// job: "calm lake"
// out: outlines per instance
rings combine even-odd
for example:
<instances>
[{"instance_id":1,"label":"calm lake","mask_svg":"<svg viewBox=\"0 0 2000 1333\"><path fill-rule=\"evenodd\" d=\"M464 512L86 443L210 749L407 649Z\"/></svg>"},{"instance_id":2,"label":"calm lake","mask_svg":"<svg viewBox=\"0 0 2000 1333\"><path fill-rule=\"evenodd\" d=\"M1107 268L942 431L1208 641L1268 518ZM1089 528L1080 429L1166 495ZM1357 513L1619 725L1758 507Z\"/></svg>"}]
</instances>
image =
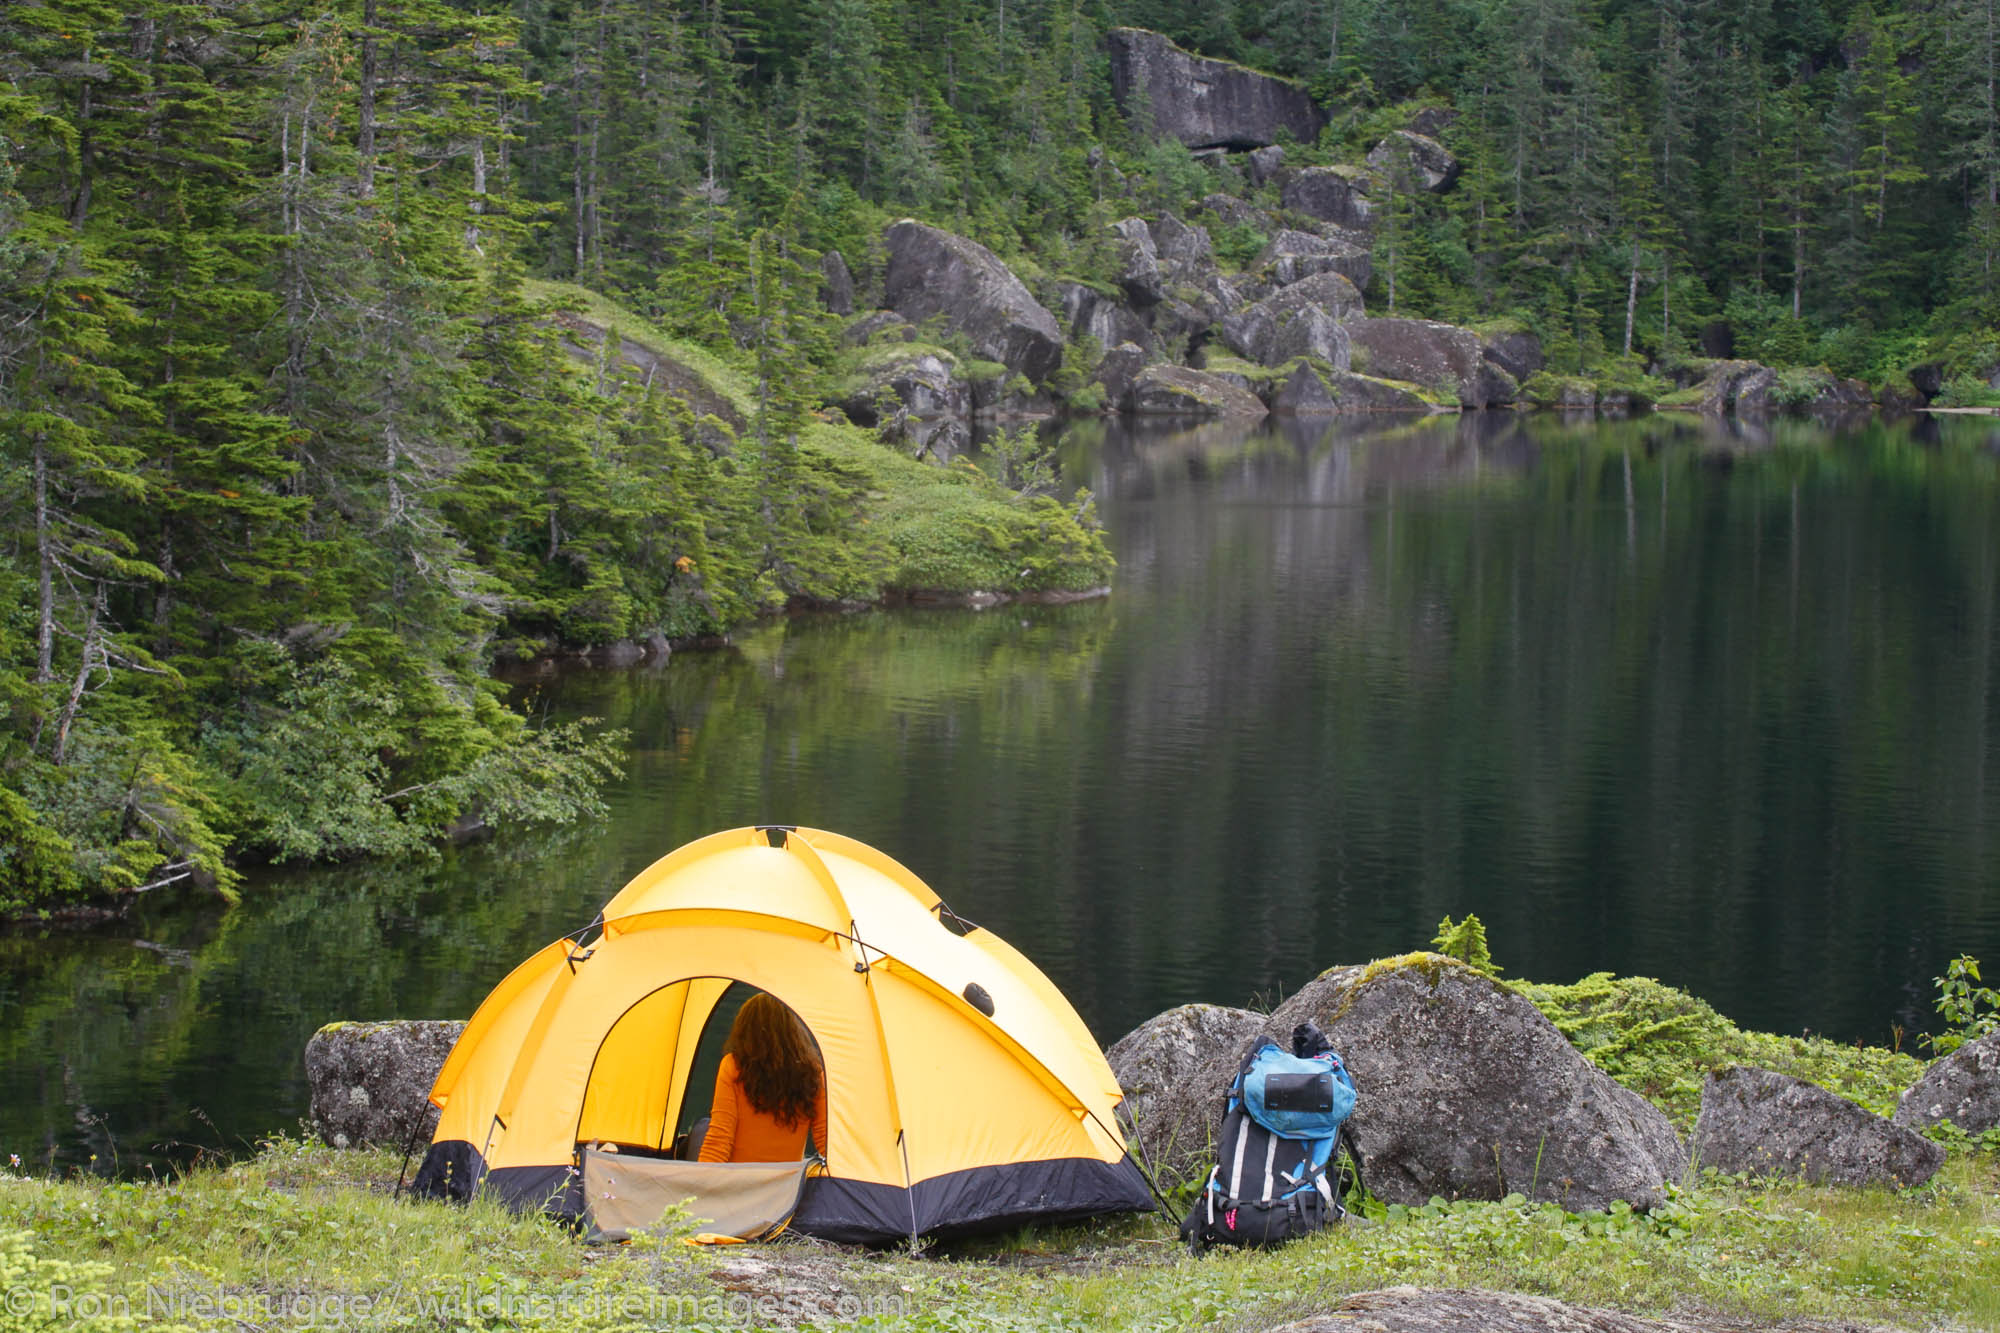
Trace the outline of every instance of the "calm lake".
<instances>
[{"instance_id":1,"label":"calm lake","mask_svg":"<svg viewBox=\"0 0 2000 1333\"><path fill-rule=\"evenodd\" d=\"M1961 951L2000 967L2000 634L2000 422L1982 418L1741 429L1674 416L1583 423L1494 414L1281 429L1072 427L1061 444L1067 482L1094 490L1121 565L1112 597L1087 604L801 618L747 630L726 650L676 655L665 668L552 672L519 687L537 713L600 716L634 733L633 760L602 824L448 851L438 863L258 874L236 911L157 907L104 931L0 935L0 1148L33 1168L123 1170L296 1127L306 1108L301 1049L332 1018L463 1017L521 957L590 916L638 868L701 833L761 821L827 826L870 842L912 867L962 915L994 928L1051 974L1104 1042L1180 1001L1270 1004L1324 967L1425 946L1444 914L1478 913L1508 974L1567 981L1596 970L1652 975L1700 994L1743 1025L1885 1043L1932 1026L1932 980Z\"/></svg>"}]
</instances>

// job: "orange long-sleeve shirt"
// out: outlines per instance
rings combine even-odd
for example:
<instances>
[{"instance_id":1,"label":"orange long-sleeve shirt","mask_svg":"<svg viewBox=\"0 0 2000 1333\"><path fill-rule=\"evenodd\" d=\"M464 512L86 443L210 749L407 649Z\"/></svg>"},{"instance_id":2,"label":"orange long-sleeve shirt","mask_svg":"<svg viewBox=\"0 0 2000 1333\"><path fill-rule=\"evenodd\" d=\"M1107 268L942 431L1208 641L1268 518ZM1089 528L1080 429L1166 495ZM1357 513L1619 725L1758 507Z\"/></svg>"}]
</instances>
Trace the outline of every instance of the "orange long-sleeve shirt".
<instances>
[{"instance_id":1,"label":"orange long-sleeve shirt","mask_svg":"<svg viewBox=\"0 0 2000 1333\"><path fill-rule=\"evenodd\" d=\"M826 1153L827 1113L824 1080L816 1093L810 1125L803 1121L786 1124L752 1106L742 1086L739 1070L733 1054L725 1054L720 1062L710 1112L710 1123L698 1158L705 1162L781 1162L801 1159L808 1127L821 1155Z\"/></svg>"}]
</instances>

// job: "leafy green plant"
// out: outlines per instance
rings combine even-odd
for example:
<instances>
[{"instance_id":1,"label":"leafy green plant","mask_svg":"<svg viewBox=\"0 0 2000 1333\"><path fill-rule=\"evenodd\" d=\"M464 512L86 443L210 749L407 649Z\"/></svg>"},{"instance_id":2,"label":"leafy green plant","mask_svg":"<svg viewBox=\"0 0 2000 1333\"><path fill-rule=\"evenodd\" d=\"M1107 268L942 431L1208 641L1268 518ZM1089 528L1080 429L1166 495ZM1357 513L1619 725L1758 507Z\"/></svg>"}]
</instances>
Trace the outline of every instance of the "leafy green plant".
<instances>
[{"instance_id":1,"label":"leafy green plant","mask_svg":"<svg viewBox=\"0 0 2000 1333\"><path fill-rule=\"evenodd\" d=\"M1962 954L1948 963L1945 975L1933 979L1939 991L1935 1006L1950 1028L1943 1033L1923 1035L1922 1041L1938 1055L1948 1054L1966 1043L2000 1029L2000 991L1983 985L1978 959Z\"/></svg>"}]
</instances>

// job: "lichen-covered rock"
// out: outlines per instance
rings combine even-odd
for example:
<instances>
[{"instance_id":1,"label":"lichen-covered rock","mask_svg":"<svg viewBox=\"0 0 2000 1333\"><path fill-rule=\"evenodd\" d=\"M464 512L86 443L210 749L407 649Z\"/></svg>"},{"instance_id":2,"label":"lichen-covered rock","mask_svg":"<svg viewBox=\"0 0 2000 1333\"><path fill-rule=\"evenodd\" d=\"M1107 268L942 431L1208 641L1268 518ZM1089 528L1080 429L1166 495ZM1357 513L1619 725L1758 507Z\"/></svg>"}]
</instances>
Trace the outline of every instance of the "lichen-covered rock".
<instances>
[{"instance_id":1,"label":"lichen-covered rock","mask_svg":"<svg viewBox=\"0 0 2000 1333\"><path fill-rule=\"evenodd\" d=\"M946 331L965 335L977 357L1001 363L1039 386L1059 367L1063 337L1054 316L1037 302L1015 275L990 250L966 238L907 219L891 225L885 235L888 257L883 303L914 325L937 319Z\"/></svg>"},{"instance_id":2,"label":"lichen-covered rock","mask_svg":"<svg viewBox=\"0 0 2000 1333\"><path fill-rule=\"evenodd\" d=\"M1399 1286L1345 1296L1325 1312L1275 1326L1270 1333L1715 1333L1724 1326L1711 1322L1692 1323L1674 1319L1643 1318L1615 1311L1567 1304L1548 1297L1480 1290L1434 1289ZM1782 1327L1789 1333L1890 1333L1885 1329L1853 1323L1786 1320ZM1732 1320L1727 1328L1748 1327Z\"/></svg>"},{"instance_id":3,"label":"lichen-covered rock","mask_svg":"<svg viewBox=\"0 0 2000 1333\"><path fill-rule=\"evenodd\" d=\"M1252 186L1260 186L1278 177L1284 168L1285 152L1281 146L1273 145L1252 150L1247 156L1246 173Z\"/></svg>"},{"instance_id":4,"label":"lichen-covered rock","mask_svg":"<svg viewBox=\"0 0 2000 1333\"><path fill-rule=\"evenodd\" d=\"M1894 1116L1894 1123L1911 1129L1922 1129L1948 1121L1961 1130L1973 1135L2000 1125L2000 1030L1965 1044L1933 1064L1913 1087L1904 1093Z\"/></svg>"},{"instance_id":5,"label":"lichen-covered rock","mask_svg":"<svg viewBox=\"0 0 2000 1333\"><path fill-rule=\"evenodd\" d=\"M405 1147L415 1135L427 1134L434 1124L434 1112L427 1099L435 1079L465 1025L456 1021L335 1022L319 1029L306 1044L305 1064L313 1129L331 1146L341 1148L375 1145Z\"/></svg>"},{"instance_id":6,"label":"lichen-covered rock","mask_svg":"<svg viewBox=\"0 0 2000 1333\"><path fill-rule=\"evenodd\" d=\"M1291 283L1255 304L1222 318L1221 338L1234 352L1260 364L1275 366L1298 356L1313 357L1341 370L1349 369L1350 353L1346 322L1360 316L1364 308L1360 291L1341 273L1328 271Z\"/></svg>"},{"instance_id":7,"label":"lichen-covered rock","mask_svg":"<svg viewBox=\"0 0 2000 1333\"><path fill-rule=\"evenodd\" d=\"M1324 370L1302 361L1274 387L1267 400L1272 414L1281 417L1312 417L1374 412L1435 412L1445 410L1442 404L1428 398L1415 386L1342 371Z\"/></svg>"},{"instance_id":8,"label":"lichen-covered rock","mask_svg":"<svg viewBox=\"0 0 2000 1333\"><path fill-rule=\"evenodd\" d=\"M1166 284L1159 267L1159 259L1150 228L1143 218L1129 217L1112 224L1110 229L1119 237L1122 265L1118 283L1132 304L1143 309L1159 303L1166 298Z\"/></svg>"},{"instance_id":9,"label":"lichen-covered rock","mask_svg":"<svg viewBox=\"0 0 2000 1333\"><path fill-rule=\"evenodd\" d=\"M1820 1184L1917 1186L1930 1178L1945 1160L1942 1147L1823 1088L1783 1074L1743 1065L1710 1074L1704 1085L1693 1145L1699 1163L1727 1172L1790 1176Z\"/></svg>"},{"instance_id":10,"label":"lichen-covered rock","mask_svg":"<svg viewBox=\"0 0 2000 1333\"><path fill-rule=\"evenodd\" d=\"M1119 300L1083 283L1069 282L1060 286L1062 319L1071 340L1090 337L1107 349L1128 342L1143 346L1152 343L1152 336L1143 320Z\"/></svg>"},{"instance_id":11,"label":"lichen-covered rock","mask_svg":"<svg viewBox=\"0 0 2000 1333\"><path fill-rule=\"evenodd\" d=\"M1460 173L1460 165L1455 157L1432 137L1413 131L1405 130L1391 133L1376 145L1367 156L1368 166L1391 180L1401 190L1417 189L1433 193L1445 191L1456 181Z\"/></svg>"},{"instance_id":12,"label":"lichen-covered rock","mask_svg":"<svg viewBox=\"0 0 2000 1333\"><path fill-rule=\"evenodd\" d=\"M1546 366L1545 358L1538 335L1524 330L1510 329L1481 335L1481 351L1483 358L1505 371L1516 383L1523 383Z\"/></svg>"},{"instance_id":13,"label":"lichen-covered rock","mask_svg":"<svg viewBox=\"0 0 2000 1333\"><path fill-rule=\"evenodd\" d=\"M864 346L877 341L909 341L915 339L917 330L900 315L892 311L883 310L873 312L854 321L842 332L842 341L849 346Z\"/></svg>"},{"instance_id":14,"label":"lichen-covered rock","mask_svg":"<svg viewBox=\"0 0 2000 1333\"><path fill-rule=\"evenodd\" d=\"M1347 327L1355 367L1375 377L1414 383L1455 398L1464 407L1483 407L1513 400L1513 385L1488 374L1480 336L1468 329L1433 321L1389 317L1351 320Z\"/></svg>"},{"instance_id":15,"label":"lichen-covered rock","mask_svg":"<svg viewBox=\"0 0 2000 1333\"><path fill-rule=\"evenodd\" d=\"M1372 255L1367 247L1345 239L1317 235L1292 229L1284 229L1273 235L1252 265L1252 272L1276 289L1325 272L1336 272L1347 278L1357 289L1365 287L1372 275Z\"/></svg>"},{"instance_id":16,"label":"lichen-covered rock","mask_svg":"<svg viewBox=\"0 0 2000 1333\"><path fill-rule=\"evenodd\" d=\"M1265 1017L1247 1010L1204 1004L1187 1004L1156 1015L1109 1047L1105 1055L1126 1096L1119 1111L1127 1126L1138 1134L1143 1158L1160 1174L1163 1188L1196 1178L1209 1166L1213 1126L1201 1124L1203 1112L1218 1120L1219 1090L1210 1082L1215 1066L1234 1068L1263 1028ZM1183 1126L1196 1133L1177 1142L1157 1130L1166 1125Z\"/></svg>"},{"instance_id":17,"label":"lichen-covered rock","mask_svg":"<svg viewBox=\"0 0 2000 1333\"><path fill-rule=\"evenodd\" d=\"M1219 224L1248 227L1266 235L1280 229L1274 215L1233 195L1217 192L1204 196L1196 207Z\"/></svg>"},{"instance_id":18,"label":"lichen-covered rock","mask_svg":"<svg viewBox=\"0 0 2000 1333\"><path fill-rule=\"evenodd\" d=\"M1141 345L1127 342L1112 348L1104 354L1092 376L1093 382L1103 387L1105 405L1115 411L1125 403L1133 382L1152 359Z\"/></svg>"},{"instance_id":19,"label":"lichen-covered rock","mask_svg":"<svg viewBox=\"0 0 2000 1333\"><path fill-rule=\"evenodd\" d=\"M1192 148L1252 149L1274 144L1283 130L1299 143L1312 144L1325 124L1325 116L1307 92L1297 84L1236 65L1192 55L1161 34L1137 28L1113 28L1106 36L1114 100L1127 117L1145 114L1154 137L1176 139Z\"/></svg>"},{"instance_id":20,"label":"lichen-covered rock","mask_svg":"<svg viewBox=\"0 0 2000 1333\"><path fill-rule=\"evenodd\" d=\"M1664 1186L1685 1173L1687 1154L1664 1113L1590 1064L1533 1004L1470 968L1437 955L1421 955L1323 974L1272 1012L1270 1025L1285 1033L1306 1019L1318 1023L1347 1062L1360 1092L1352 1126L1367 1165L1370 1190L1388 1202L1419 1204L1431 1197L1499 1199L1514 1191L1577 1211L1605 1208L1618 1199L1643 1208L1664 1202Z\"/></svg>"},{"instance_id":21,"label":"lichen-covered rock","mask_svg":"<svg viewBox=\"0 0 2000 1333\"><path fill-rule=\"evenodd\" d=\"M958 374L955 360L947 353L917 345L890 345L875 353L843 388L840 405L852 422L873 428L895 413L920 420L966 416L973 408L971 388Z\"/></svg>"},{"instance_id":22,"label":"lichen-covered rock","mask_svg":"<svg viewBox=\"0 0 2000 1333\"><path fill-rule=\"evenodd\" d=\"M1735 410L1746 401L1751 414L1755 415L1769 406L1769 393L1774 377L1768 367L1749 360L1712 360L1689 368L1699 377L1695 385L1698 393L1689 400L1678 398L1668 405L1696 410L1713 415Z\"/></svg>"},{"instance_id":23,"label":"lichen-covered rock","mask_svg":"<svg viewBox=\"0 0 2000 1333\"><path fill-rule=\"evenodd\" d=\"M1346 229L1366 231L1373 227L1374 206L1368 195L1366 176L1346 167L1309 167L1296 172L1284 185L1281 198L1285 208Z\"/></svg>"},{"instance_id":24,"label":"lichen-covered rock","mask_svg":"<svg viewBox=\"0 0 2000 1333\"><path fill-rule=\"evenodd\" d=\"M1185 367L1166 365L1149 365L1134 378L1126 397L1126 410L1135 415L1185 417L1263 417L1267 410L1259 398L1215 375Z\"/></svg>"},{"instance_id":25,"label":"lichen-covered rock","mask_svg":"<svg viewBox=\"0 0 2000 1333\"><path fill-rule=\"evenodd\" d=\"M823 305L832 314L845 317L854 314L854 286L852 276L844 259L838 250L829 249L821 258L822 281L820 296Z\"/></svg>"},{"instance_id":26,"label":"lichen-covered rock","mask_svg":"<svg viewBox=\"0 0 2000 1333\"><path fill-rule=\"evenodd\" d=\"M1764 416L1770 413L1774 405L1774 392L1779 385L1776 372L1767 367L1759 367L1736 381L1731 408L1739 416Z\"/></svg>"}]
</instances>

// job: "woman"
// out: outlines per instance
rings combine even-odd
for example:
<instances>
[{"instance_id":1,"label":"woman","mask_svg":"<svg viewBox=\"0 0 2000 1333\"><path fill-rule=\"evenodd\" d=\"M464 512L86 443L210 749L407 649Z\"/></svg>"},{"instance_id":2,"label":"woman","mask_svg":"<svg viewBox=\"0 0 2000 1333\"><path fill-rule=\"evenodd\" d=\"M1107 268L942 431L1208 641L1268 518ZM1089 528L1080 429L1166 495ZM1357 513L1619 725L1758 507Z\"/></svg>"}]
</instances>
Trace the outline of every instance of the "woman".
<instances>
[{"instance_id":1,"label":"woman","mask_svg":"<svg viewBox=\"0 0 2000 1333\"><path fill-rule=\"evenodd\" d=\"M818 1154L826 1154L827 1117L824 1076L807 1032L787 1007L770 995L760 992L747 999L734 1018L717 1075L708 1128L698 1159L705 1162L775 1162L800 1160L809 1129Z\"/></svg>"}]
</instances>

